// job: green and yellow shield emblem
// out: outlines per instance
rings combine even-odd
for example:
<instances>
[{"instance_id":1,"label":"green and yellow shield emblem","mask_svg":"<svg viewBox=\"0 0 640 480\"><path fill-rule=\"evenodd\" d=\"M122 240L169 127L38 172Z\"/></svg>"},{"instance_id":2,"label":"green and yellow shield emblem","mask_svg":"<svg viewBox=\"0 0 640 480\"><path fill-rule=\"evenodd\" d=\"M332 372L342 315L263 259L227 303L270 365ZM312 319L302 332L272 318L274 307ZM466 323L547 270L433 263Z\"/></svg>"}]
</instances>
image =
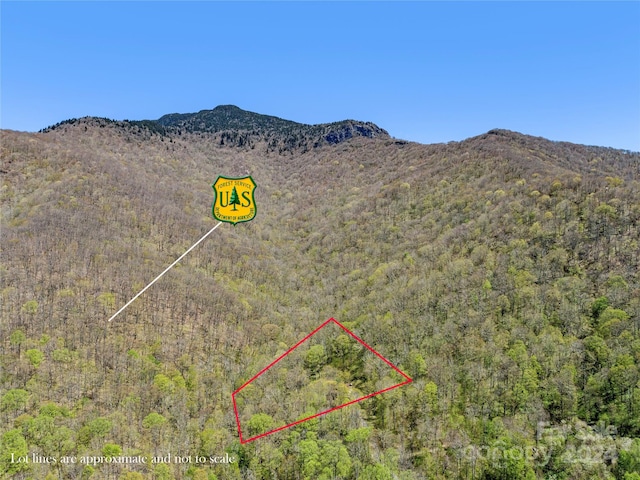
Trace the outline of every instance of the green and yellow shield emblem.
<instances>
[{"instance_id":1,"label":"green and yellow shield emblem","mask_svg":"<svg viewBox=\"0 0 640 480\"><path fill-rule=\"evenodd\" d=\"M220 221L235 224L252 220L255 216L257 211L254 196L254 192L256 185L251 176L239 178L232 178L221 176L220 175L212 186L214 190L213 217Z\"/></svg>"}]
</instances>

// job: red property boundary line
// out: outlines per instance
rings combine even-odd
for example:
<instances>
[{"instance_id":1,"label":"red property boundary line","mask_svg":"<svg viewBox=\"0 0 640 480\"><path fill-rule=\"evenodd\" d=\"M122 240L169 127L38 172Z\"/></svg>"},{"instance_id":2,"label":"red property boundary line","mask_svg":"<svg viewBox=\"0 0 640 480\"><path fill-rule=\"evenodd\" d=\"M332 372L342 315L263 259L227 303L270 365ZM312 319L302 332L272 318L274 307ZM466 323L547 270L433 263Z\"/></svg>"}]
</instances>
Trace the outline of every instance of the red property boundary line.
<instances>
[{"instance_id":1,"label":"red property boundary line","mask_svg":"<svg viewBox=\"0 0 640 480\"><path fill-rule=\"evenodd\" d=\"M297 343L232 393L233 406L241 445L272 434L334 411L402 386L412 382L413 380L388 360L376 351L360 338L333 318L330 318ZM236 400L236 396L239 392L307 340L332 321L339 327L383 361L403 377L406 381L367 395L344 404L310 416L253 437L245 439L243 437Z\"/></svg>"}]
</instances>

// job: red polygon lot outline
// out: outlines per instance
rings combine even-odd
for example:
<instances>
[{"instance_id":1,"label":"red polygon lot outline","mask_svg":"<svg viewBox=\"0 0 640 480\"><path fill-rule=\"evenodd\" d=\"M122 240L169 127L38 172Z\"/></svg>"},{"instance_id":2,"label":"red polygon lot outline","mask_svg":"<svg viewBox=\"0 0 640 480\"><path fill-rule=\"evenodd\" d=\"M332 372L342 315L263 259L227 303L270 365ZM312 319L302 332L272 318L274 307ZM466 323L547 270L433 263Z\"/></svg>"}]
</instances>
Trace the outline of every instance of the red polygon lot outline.
<instances>
[{"instance_id":1,"label":"red polygon lot outline","mask_svg":"<svg viewBox=\"0 0 640 480\"><path fill-rule=\"evenodd\" d=\"M391 390L412 382L412 379L366 343L360 338L333 318L330 318L301 340L232 393L232 397L235 415L241 444L247 443L277 432L294 426L317 417L321 416ZM405 381L340 405L310 416L247 439L243 438L238 409L236 401L236 395L242 390L294 350L331 322L335 323L339 327L358 342L383 361L404 378Z\"/></svg>"}]
</instances>

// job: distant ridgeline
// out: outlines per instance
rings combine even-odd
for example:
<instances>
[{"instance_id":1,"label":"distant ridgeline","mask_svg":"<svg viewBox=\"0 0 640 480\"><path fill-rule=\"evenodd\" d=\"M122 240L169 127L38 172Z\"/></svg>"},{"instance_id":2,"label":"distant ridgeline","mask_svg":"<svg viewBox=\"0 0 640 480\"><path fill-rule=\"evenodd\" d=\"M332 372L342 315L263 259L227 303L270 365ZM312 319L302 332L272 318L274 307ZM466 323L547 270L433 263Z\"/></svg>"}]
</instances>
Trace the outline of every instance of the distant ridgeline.
<instances>
[{"instance_id":1,"label":"distant ridgeline","mask_svg":"<svg viewBox=\"0 0 640 480\"><path fill-rule=\"evenodd\" d=\"M167 136L189 134L212 134L217 142L221 145L255 148L258 143L265 143L268 151L277 151L282 152L298 150L305 151L328 144L336 144L354 137L389 137L388 132L372 123L349 120L324 124L310 125L282 119L277 117L246 111L232 105L223 105L210 110L203 110L197 113L181 114L167 114L156 120L128 121L116 121L104 118L92 117L84 117L80 119L69 119L41 130L41 132L52 131L65 125L87 123L101 126L116 125L139 131L146 131L153 135Z\"/></svg>"}]
</instances>

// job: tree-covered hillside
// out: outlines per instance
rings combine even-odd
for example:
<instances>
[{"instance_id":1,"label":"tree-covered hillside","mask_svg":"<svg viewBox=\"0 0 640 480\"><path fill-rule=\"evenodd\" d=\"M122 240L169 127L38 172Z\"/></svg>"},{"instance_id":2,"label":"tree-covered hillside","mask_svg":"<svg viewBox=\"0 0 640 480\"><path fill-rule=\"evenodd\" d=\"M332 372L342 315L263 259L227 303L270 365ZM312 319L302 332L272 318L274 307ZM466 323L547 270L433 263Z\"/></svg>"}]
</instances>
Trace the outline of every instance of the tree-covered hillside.
<instances>
[{"instance_id":1,"label":"tree-covered hillside","mask_svg":"<svg viewBox=\"0 0 640 480\"><path fill-rule=\"evenodd\" d=\"M564 143L497 130L460 142L432 145L399 142L386 135L352 135L333 142L304 132L292 142L286 133L249 135L251 142L223 141L233 130L199 131L169 126L189 119L165 116L165 125L87 119L64 123L39 134L2 131L2 276L0 312L0 477L22 479L446 479L640 479L640 154ZM339 321L414 379L410 384L244 445L240 444L230 394L329 317ZM282 411L281 401L311 412L319 402L351 398L389 382L360 352L331 339L264 387L245 392L246 398L272 412ZM111 323L107 319L215 224L210 213L216 176L247 176L255 179L258 214L251 223L222 226ZM17 463L14 458L33 454L52 457L192 456L191 461L141 464ZM258 432L278 425L269 414L244 410L250 430ZM226 453L236 460L229 465L195 461Z\"/></svg>"}]
</instances>

